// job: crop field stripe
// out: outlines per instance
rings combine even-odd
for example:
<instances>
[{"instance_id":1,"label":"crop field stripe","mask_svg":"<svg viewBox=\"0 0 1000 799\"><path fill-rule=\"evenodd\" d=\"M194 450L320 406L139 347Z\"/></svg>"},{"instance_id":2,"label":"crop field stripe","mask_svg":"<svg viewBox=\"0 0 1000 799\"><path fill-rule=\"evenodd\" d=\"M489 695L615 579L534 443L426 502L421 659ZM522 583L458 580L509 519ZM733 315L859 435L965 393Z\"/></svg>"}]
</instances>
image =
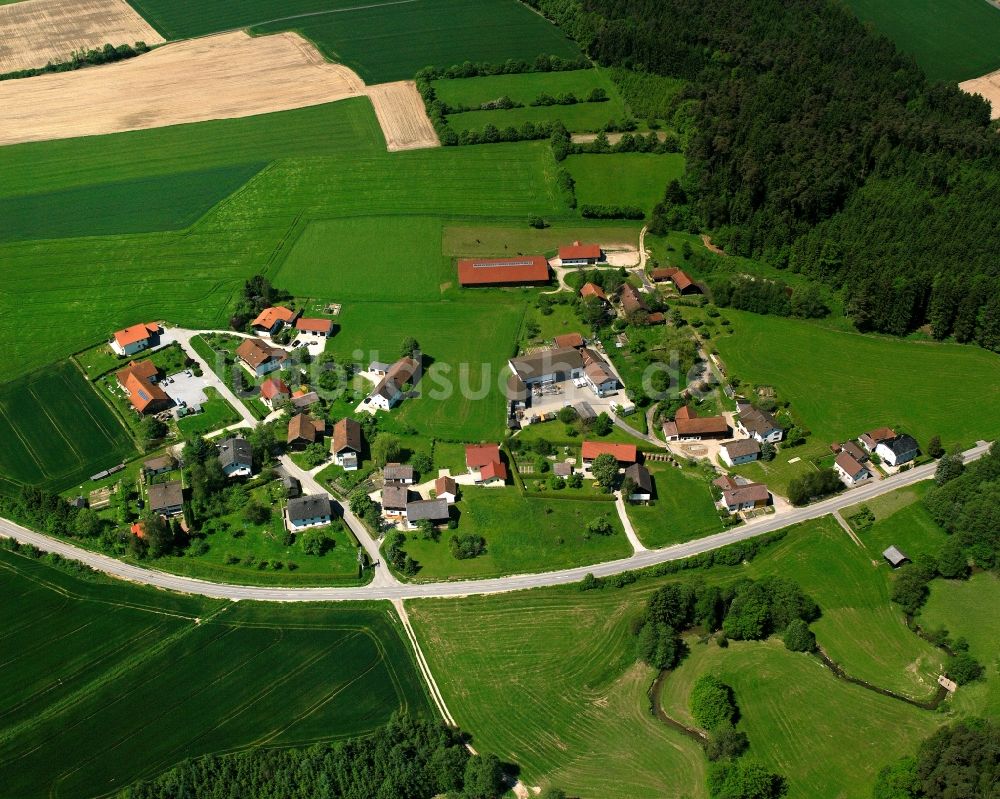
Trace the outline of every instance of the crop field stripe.
<instances>
[{"instance_id":1,"label":"crop field stripe","mask_svg":"<svg viewBox=\"0 0 1000 799\"><path fill-rule=\"evenodd\" d=\"M254 27L266 25L293 20L327 15L379 8L389 6L403 5L411 3L420 2L420 0L387 0L387 2L374 3L339 9L331 9L322 11L310 12L260 21L239 26L229 30L238 30L249 27Z\"/></svg>"},{"instance_id":2,"label":"crop field stripe","mask_svg":"<svg viewBox=\"0 0 1000 799\"><path fill-rule=\"evenodd\" d=\"M16 437L25 453L29 456L40 474L46 477L50 476L43 466L38 453L31 445L27 439L20 433L10 417L4 409L2 404L0 404L0 418L9 428L14 437Z\"/></svg>"},{"instance_id":3,"label":"crop field stripe","mask_svg":"<svg viewBox=\"0 0 1000 799\"><path fill-rule=\"evenodd\" d=\"M81 453L77 447L65 434L58 423L52 416L48 409L44 406L42 397L37 393L33 384L29 384L28 391L35 400L39 409L46 418L59 439L63 441L66 447L76 455L76 461L77 465L82 465L84 459ZM70 386L63 376L58 379L66 386L69 391Z\"/></svg>"}]
</instances>

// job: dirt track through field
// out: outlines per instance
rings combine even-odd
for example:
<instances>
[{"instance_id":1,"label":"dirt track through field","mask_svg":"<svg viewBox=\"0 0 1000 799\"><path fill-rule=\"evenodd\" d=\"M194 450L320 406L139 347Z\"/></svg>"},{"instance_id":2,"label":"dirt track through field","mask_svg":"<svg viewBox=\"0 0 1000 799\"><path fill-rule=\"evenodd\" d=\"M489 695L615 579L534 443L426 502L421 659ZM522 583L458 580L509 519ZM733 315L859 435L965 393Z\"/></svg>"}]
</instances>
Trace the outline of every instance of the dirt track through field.
<instances>
[{"instance_id":1,"label":"dirt track through field","mask_svg":"<svg viewBox=\"0 0 1000 799\"><path fill-rule=\"evenodd\" d=\"M118 45L142 41L151 46L165 40L135 11L123 0L26 0L0 6L0 73L44 66L48 62L68 61L73 51L100 47L107 43Z\"/></svg>"},{"instance_id":2,"label":"dirt track through field","mask_svg":"<svg viewBox=\"0 0 1000 799\"><path fill-rule=\"evenodd\" d=\"M971 94L981 94L991 105L991 119L1000 119L1000 70L960 83L958 87Z\"/></svg>"},{"instance_id":3,"label":"dirt track through field","mask_svg":"<svg viewBox=\"0 0 1000 799\"><path fill-rule=\"evenodd\" d=\"M438 140L413 82L404 82L366 86L356 73L344 66L327 62L311 43L292 31L255 38L240 31L167 44L141 56L106 66L0 82L0 145L114 133L217 119L237 118L316 105L369 94L390 151L438 146Z\"/></svg>"}]
</instances>

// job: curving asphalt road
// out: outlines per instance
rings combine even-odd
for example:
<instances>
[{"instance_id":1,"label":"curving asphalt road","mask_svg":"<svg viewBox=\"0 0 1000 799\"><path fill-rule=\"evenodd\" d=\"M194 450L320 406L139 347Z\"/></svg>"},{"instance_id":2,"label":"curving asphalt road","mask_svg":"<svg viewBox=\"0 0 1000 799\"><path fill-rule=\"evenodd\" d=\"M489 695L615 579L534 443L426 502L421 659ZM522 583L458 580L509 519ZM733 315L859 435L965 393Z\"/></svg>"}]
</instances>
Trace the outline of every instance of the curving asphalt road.
<instances>
[{"instance_id":1,"label":"curving asphalt road","mask_svg":"<svg viewBox=\"0 0 1000 799\"><path fill-rule=\"evenodd\" d=\"M784 513L762 517L738 528L663 549L638 552L628 558L564 570L480 580L415 584L374 582L361 587L273 587L243 586L210 582L163 572L126 563L102 554L88 551L61 540L30 530L0 517L0 534L77 561L116 577L169 590L226 599L292 602L388 599L392 600L493 594L579 582L588 572L602 577L692 556L828 514L932 477L937 464L930 463L816 503ZM982 457L991 445L980 441L976 446L963 453L967 462Z\"/></svg>"}]
</instances>

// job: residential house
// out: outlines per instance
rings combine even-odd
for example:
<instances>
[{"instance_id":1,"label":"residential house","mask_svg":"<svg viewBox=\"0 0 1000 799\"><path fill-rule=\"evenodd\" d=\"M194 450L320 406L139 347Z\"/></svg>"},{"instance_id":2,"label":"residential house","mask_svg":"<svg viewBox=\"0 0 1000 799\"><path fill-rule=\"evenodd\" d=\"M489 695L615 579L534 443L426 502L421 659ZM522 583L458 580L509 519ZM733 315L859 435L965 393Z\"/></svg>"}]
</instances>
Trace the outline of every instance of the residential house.
<instances>
[{"instance_id":1,"label":"residential house","mask_svg":"<svg viewBox=\"0 0 1000 799\"><path fill-rule=\"evenodd\" d=\"M452 478L448 476L440 476L435 481L435 495L437 499L444 499L449 505L454 503L458 497L458 487L456 481Z\"/></svg>"},{"instance_id":2,"label":"residential house","mask_svg":"<svg viewBox=\"0 0 1000 799\"><path fill-rule=\"evenodd\" d=\"M671 282L679 293L683 295L701 293L700 287L681 269L674 267L661 268L653 269L650 275L654 282Z\"/></svg>"},{"instance_id":3,"label":"residential house","mask_svg":"<svg viewBox=\"0 0 1000 799\"><path fill-rule=\"evenodd\" d=\"M383 362L376 361L372 361L368 367L368 371L373 374L381 377L386 375L391 367L391 365Z\"/></svg>"},{"instance_id":4,"label":"residential house","mask_svg":"<svg viewBox=\"0 0 1000 799\"><path fill-rule=\"evenodd\" d=\"M158 385L159 373L157 367L149 360L132 363L116 373L117 382L125 390L130 402L137 412L141 414L154 414L169 408L175 403Z\"/></svg>"},{"instance_id":5,"label":"residential house","mask_svg":"<svg viewBox=\"0 0 1000 799\"><path fill-rule=\"evenodd\" d=\"M449 503L443 498L411 501L406 503L405 514L409 528L415 528L418 521L429 521L435 525L448 522L449 516Z\"/></svg>"},{"instance_id":6,"label":"residential house","mask_svg":"<svg viewBox=\"0 0 1000 799\"><path fill-rule=\"evenodd\" d=\"M469 472L477 475L475 481L476 485L493 486L503 486L508 478L507 469L501 458L498 444L466 445L466 461Z\"/></svg>"},{"instance_id":7,"label":"residential house","mask_svg":"<svg viewBox=\"0 0 1000 799\"><path fill-rule=\"evenodd\" d=\"M893 569L897 568L910 560L901 550L894 546L889 546L882 554L884 559L890 564Z\"/></svg>"},{"instance_id":8,"label":"residential house","mask_svg":"<svg viewBox=\"0 0 1000 799\"><path fill-rule=\"evenodd\" d=\"M311 318L301 317L295 323L295 328L303 334L314 335L321 338L327 338L332 335L334 327L332 320L320 318Z\"/></svg>"},{"instance_id":9,"label":"residential house","mask_svg":"<svg viewBox=\"0 0 1000 799\"><path fill-rule=\"evenodd\" d=\"M599 456L603 454L610 454L618 461L619 465L626 466L637 463L637 447L632 444L599 442L593 441L583 441L581 449L581 453L584 465L589 466Z\"/></svg>"},{"instance_id":10,"label":"residential house","mask_svg":"<svg viewBox=\"0 0 1000 799\"><path fill-rule=\"evenodd\" d=\"M588 385L597 396L602 397L615 393L620 386L617 378L606 361L591 349L583 347L581 351L584 364L584 377Z\"/></svg>"},{"instance_id":11,"label":"residential house","mask_svg":"<svg viewBox=\"0 0 1000 799\"><path fill-rule=\"evenodd\" d=\"M296 317L296 312L288 308L277 306L264 309L251 323L252 329L260 335L270 336L276 334L286 325L292 324Z\"/></svg>"},{"instance_id":12,"label":"residential house","mask_svg":"<svg viewBox=\"0 0 1000 799\"><path fill-rule=\"evenodd\" d=\"M143 471L146 476L154 476L174 470L177 466L175 459L169 453L143 461Z\"/></svg>"},{"instance_id":13,"label":"residential house","mask_svg":"<svg viewBox=\"0 0 1000 799\"><path fill-rule=\"evenodd\" d=\"M148 497L150 509L155 513L167 517L175 516L183 512L183 492L181 480L173 480L163 483L152 484L148 488Z\"/></svg>"},{"instance_id":14,"label":"residential house","mask_svg":"<svg viewBox=\"0 0 1000 799\"><path fill-rule=\"evenodd\" d=\"M421 363L413 357L405 356L397 361L389 367L384 376L366 400L366 402L382 410L388 411L402 400L403 396L402 386L418 382Z\"/></svg>"},{"instance_id":15,"label":"residential house","mask_svg":"<svg viewBox=\"0 0 1000 799\"><path fill-rule=\"evenodd\" d=\"M650 311L647 305L639 290L630 284L626 283L621 287L620 300L623 310L626 315L638 311Z\"/></svg>"},{"instance_id":16,"label":"residential house","mask_svg":"<svg viewBox=\"0 0 1000 799\"><path fill-rule=\"evenodd\" d=\"M631 481L634 487L631 493L626 498L629 502L642 503L648 502L652 499L653 493L653 483L652 478L647 468L640 464L636 463L626 467L623 478L627 481Z\"/></svg>"},{"instance_id":17,"label":"residential house","mask_svg":"<svg viewBox=\"0 0 1000 799\"><path fill-rule=\"evenodd\" d=\"M842 450L835 458L834 467L840 476L842 481L848 486L852 486L871 477L870 471L847 452Z\"/></svg>"},{"instance_id":18,"label":"residential house","mask_svg":"<svg viewBox=\"0 0 1000 799\"><path fill-rule=\"evenodd\" d=\"M739 439L722 443L719 452L721 460L730 467L747 463L757 460L761 451L759 443L753 439Z\"/></svg>"},{"instance_id":19,"label":"residential house","mask_svg":"<svg viewBox=\"0 0 1000 799\"><path fill-rule=\"evenodd\" d=\"M230 437L218 444L219 453L218 458L223 471L227 477L247 477L252 475L253 458L252 449L248 441L240 437Z\"/></svg>"},{"instance_id":20,"label":"residential house","mask_svg":"<svg viewBox=\"0 0 1000 799\"><path fill-rule=\"evenodd\" d=\"M606 304L608 301L606 294L602 288L596 284L591 282L588 282L583 285L580 290L580 294L583 299L587 299L591 297L595 297Z\"/></svg>"},{"instance_id":21,"label":"residential house","mask_svg":"<svg viewBox=\"0 0 1000 799\"><path fill-rule=\"evenodd\" d=\"M383 514L388 517L404 518L406 517L409 492L406 485L394 483L386 483L382 489L381 498L381 502Z\"/></svg>"},{"instance_id":22,"label":"residential house","mask_svg":"<svg viewBox=\"0 0 1000 799\"><path fill-rule=\"evenodd\" d=\"M386 483L393 483L403 485L412 485L415 481L413 465L394 463L387 463L383 469L383 478Z\"/></svg>"},{"instance_id":23,"label":"residential house","mask_svg":"<svg viewBox=\"0 0 1000 799\"><path fill-rule=\"evenodd\" d=\"M271 346L259 338L250 338L244 340L236 350L236 357L257 377L261 377L271 372L282 368L289 356L287 352L280 348Z\"/></svg>"},{"instance_id":24,"label":"residential house","mask_svg":"<svg viewBox=\"0 0 1000 799\"><path fill-rule=\"evenodd\" d=\"M574 473L574 465L566 461L561 461L554 463L552 469L555 476L563 478L568 478Z\"/></svg>"},{"instance_id":25,"label":"residential house","mask_svg":"<svg viewBox=\"0 0 1000 799\"><path fill-rule=\"evenodd\" d=\"M161 331L159 324L155 322L137 324L115 332L110 343L113 350L120 356L130 356L155 345L159 338Z\"/></svg>"},{"instance_id":26,"label":"residential house","mask_svg":"<svg viewBox=\"0 0 1000 799\"><path fill-rule=\"evenodd\" d=\"M504 487L508 478L508 473L505 464L500 461L494 461L482 467L479 471L479 475L475 482L476 485L488 487Z\"/></svg>"},{"instance_id":27,"label":"residential house","mask_svg":"<svg viewBox=\"0 0 1000 799\"><path fill-rule=\"evenodd\" d=\"M292 417L289 422L287 432L287 444L295 449L303 449L311 444L322 443L326 429L324 420L315 420L303 412Z\"/></svg>"},{"instance_id":28,"label":"residential house","mask_svg":"<svg viewBox=\"0 0 1000 799\"><path fill-rule=\"evenodd\" d=\"M858 441L867 452L871 453L875 452L877 445L882 442L891 440L896 438L897 434L892 428L886 427L880 427L863 434L859 437Z\"/></svg>"},{"instance_id":29,"label":"residential house","mask_svg":"<svg viewBox=\"0 0 1000 799\"><path fill-rule=\"evenodd\" d=\"M777 423L775 419L770 413L751 406L746 406L736 417L737 430L761 443L776 443L782 440L783 430Z\"/></svg>"},{"instance_id":30,"label":"residential house","mask_svg":"<svg viewBox=\"0 0 1000 799\"><path fill-rule=\"evenodd\" d=\"M304 410L319 401L319 395L314 391L309 391L300 387L291 395L291 402L294 408L298 410Z\"/></svg>"},{"instance_id":31,"label":"residential house","mask_svg":"<svg viewBox=\"0 0 1000 799\"><path fill-rule=\"evenodd\" d=\"M326 495L318 494L297 497L289 500L287 504L286 513L287 526L289 530L294 531L330 524L333 516L333 508L330 499Z\"/></svg>"},{"instance_id":32,"label":"residential house","mask_svg":"<svg viewBox=\"0 0 1000 799\"><path fill-rule=\"evenodd\" d=\"M331 447L331 451L335 463L347 471L357 470L362 449L362 430L360 424L354 420L349 418L340 419L334 426Z\"/></svg>"},{"instance_id":33,"label":"residential house","mask_svg":"<svg viewBox=\"0 0 1000 799\"><path fill-rule=\"evenodd\" d=\"M600 246L596 244L582 244L578 241L574 241L572 245L563 246L559 248L558 255L562 266L582 266L593 265L602 260L604 254Z\"/></svg>"},{"instance_id":34,"label":"residential house","mask_svg":"<svg viewBox=\"0 0 1000 799\"><path fill-rule=\"evenodd\" d=\"M723 489L722 503L730 513L766 507L770 499L770 495L766 485L757 483L749 483L729 488Z\"/></svg>"},{"instance_id":35,"label":"residential house","mask_svg":"<svg viewBox=\"0 0 1000 799\"><path fill-rule=\"evenodd\" d=\"M586 346L586 342L583 337L579 332L573 332L554 337L554 347L557 349L570 348L579 349Z\"/></svg>"},{"instance_id":36,"label":"residential house","mask_svg":"<svg viewBox=\"0 0 1000 799\"><path fill-rule=\"evenodd\" d=\"M906 434L902 434L890 440L879 441L874 451L882 460L886 464L891 467L896 467L909 462L917 457L919 450L919 445L913 437Z\"/></svg>"},{"instance_id":37,"label":"residential house","mask_svg":"<svg viewBox=\"0 0 1000 799\"><path fill-rule=\"evenodd\" d=\"M739 487L742 483L732 476L727 474L725 474L712 481L712 484L719 487L722 491L733 489Z\"/></svg>"},{"instance_id":38,"label":"residential house","mask_svg":"<svg viewBox=\"0 0 1000 799\"><path fill-rule=\"evenodd\" d=\"M543 255L512 258L488 259L463 259L458 261L458 274L459 282L462 287L544 285L549 283L550 275L548 261Z\"/></svg>"},{"instance_id":39,"label":"residential house","mask_svg":"<svg viewBox=\"0 0 1000 799\"><path fill-rule=\"evenodd\" d=\"M664 423L663 428L664 435L667 441L695 440L727 438L731 436L731 432L727 419L721 415L706 417L698 417L696 411L688 406L684 406L676 412L673 422Z\"/></svg>"},{"instance_id":40,"label":"residential house","mask_svg":"<svg viewBox=\"0 0 1000 799\"><path fill-rule=\"evenodd\" d=\"M869 454L853 441L848 440L842 443L837 443L831 444L831 449L836 455L844 451L858 462L863 464L869 460Z\"/></svg>"},{"instance_id":41,"label":"residential house","mask_svg":"<svg viewBox=\"0 0 1000 799\"><path fill-rule=\"evenodd\" d=\"M261 399L272 411L290 398L290 390L286 383L279 378L271 377L260 384L260 395Z\"/></svg>"}]
</instances>

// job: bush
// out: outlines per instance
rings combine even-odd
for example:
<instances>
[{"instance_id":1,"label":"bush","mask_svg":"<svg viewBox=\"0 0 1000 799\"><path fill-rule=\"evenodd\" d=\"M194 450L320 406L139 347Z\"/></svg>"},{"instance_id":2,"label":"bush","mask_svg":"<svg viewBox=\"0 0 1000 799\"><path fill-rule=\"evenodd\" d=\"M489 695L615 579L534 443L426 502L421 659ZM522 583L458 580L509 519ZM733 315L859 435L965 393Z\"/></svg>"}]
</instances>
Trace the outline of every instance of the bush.
<instances>
[{"instance_id":1,"label":"bush","mask_svg":"<svg viewBox=\"0 0 1000 799\"><path fill-rule=\"evenodd\" d=\"M959 685L965 685L980 678L984 672L983 666L966 651L958 651L950 658L946 666L946 674Z\"/></svg>"},{"instance_id":2,"label":"bush","mask_svg":"<svg viewBox=\"0 0 1000 799\"><path fill-rule=\"evenodd\" d=\"M731 688L713 675L705 674L696 681L693 687L690 700L690 707L693 718L703 729L712 730L723 724L731 724L737 719L737 709Z\"/></svg>"},{"instance_id":3,"label":"bush","mask_svg":"<svg viewBox=\"0 0 1000 799\"><path fill-rule=\"evenodd\" d=\"M747 750L749 743L746 733L736 730L731 724L723 723L713 730L710 738L705 748L706 754L710 761L739 757Z\"/></svg>"},{"instance_id":4,"label":"bush","mask_svg":"<svg viewBox=\"0 0 1000 799\"><path fill-rule=\"evenodd\" d=\"M473 534L466 534L461 536L453 534L449 540L450 552L457 559L469 559L474 558L482 554L486 551L486 540L481 536Z\"/></svg>"},{"instance_id":5,"label":"bush","mask_svg":"<svg viewBox=\"0 0 1000 799\"><path fill-rule=\"evenodd\" d=\"M784 633L783 640L786 648L792 651L805 652L811 652L815 650L816 646L816 641L814 633L810 629L808 623L800 619L796 619L789 624Z\"/></svg>"}]
</instances>

